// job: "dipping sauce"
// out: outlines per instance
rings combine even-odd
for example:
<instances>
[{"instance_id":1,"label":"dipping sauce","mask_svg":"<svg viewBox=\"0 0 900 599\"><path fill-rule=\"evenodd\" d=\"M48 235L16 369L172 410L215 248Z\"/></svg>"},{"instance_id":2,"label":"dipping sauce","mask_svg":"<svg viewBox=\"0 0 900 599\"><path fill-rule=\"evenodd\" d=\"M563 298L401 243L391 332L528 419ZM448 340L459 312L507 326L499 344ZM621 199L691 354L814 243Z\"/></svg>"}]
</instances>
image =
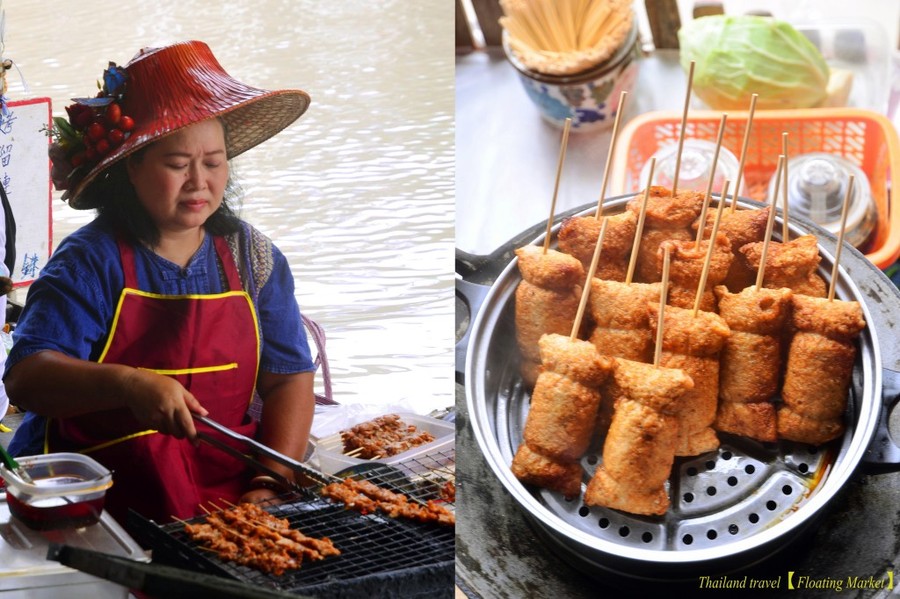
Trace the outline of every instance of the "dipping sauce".
<instances>
[{"instance_id":1,"label":"dipping sauce","mask_svg":"<svg viewBox=\"0 0 900 599\"><path fill-rule=\"evenodd\" d=\"M79 528L94 524L100 519L104 505L106 491L112 484L111 473L99 463L85 455L70 453L58 453L18 458L19 464L32 480L25 480L4 466L0 466L0 473L6 485L7 504L12 515L31 529L43 531L64 528Z\"/></svg>"},{"instance_id":2,"label":"dipping sauce","mask_svg":"<svg viewBox=\"0 0 900 599\"><path fill-rule=\"evenodd\" d=\"M43 498L30 503L22 502L7 490L7 502L11 514L28 527L34 530L43 531L64 528L79 528L89 526L99 521L102 512L105 499L105 495L91 499L85 500L79 497L60 496Z\"/></svg>"}]
</instances>

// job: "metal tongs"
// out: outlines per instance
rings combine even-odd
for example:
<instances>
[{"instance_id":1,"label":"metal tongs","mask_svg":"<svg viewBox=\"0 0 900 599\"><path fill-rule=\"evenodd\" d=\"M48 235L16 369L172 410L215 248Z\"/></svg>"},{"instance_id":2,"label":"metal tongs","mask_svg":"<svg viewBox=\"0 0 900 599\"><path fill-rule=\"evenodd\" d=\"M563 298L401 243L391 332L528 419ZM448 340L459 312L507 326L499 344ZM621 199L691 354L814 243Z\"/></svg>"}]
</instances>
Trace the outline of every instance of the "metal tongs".
<instances>
[{"instance_id":1,"label":"metal tongs","mask_svg":"<svg viewBox=\"0 0 900 599\"><path fill-rule=\"evenodd\" d=\"M242 442L249 447L257 455L264 456L299 473L320 484L325 485L335 482L340 482L339 478L326 474L276 451L253 439L240 434L209 418L192 413L194 419L232 439ZM243 452L223 442L218 438L198 429L198 438L203 441L243 461L257 470L276 479L278 482L295 491L305 491L300 485L262 463L252 455Z\"/></svg>"},{"instance_id":2,"label":"metal tongs","mask_svg":"<svg viewBox=\"0 0 900 599\"><path fill-rule=\"evenodd\" d=\"M0 457L6 468L15 474L26 484L33 484L34 482L29 474L4 448L0 444Z\"/></svg>"}]
</instances>

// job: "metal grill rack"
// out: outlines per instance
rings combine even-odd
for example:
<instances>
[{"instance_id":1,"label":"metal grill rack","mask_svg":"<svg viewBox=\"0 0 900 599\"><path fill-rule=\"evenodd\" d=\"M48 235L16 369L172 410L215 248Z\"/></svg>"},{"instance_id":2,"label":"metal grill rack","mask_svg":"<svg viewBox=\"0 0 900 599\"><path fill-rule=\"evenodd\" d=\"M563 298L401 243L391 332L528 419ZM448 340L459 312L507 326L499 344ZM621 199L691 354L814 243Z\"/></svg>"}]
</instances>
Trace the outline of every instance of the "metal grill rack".
<instances>
[{"instance_id":1,"label":"metal grill rack","mask_svg":"<svg viewBox=\"0 0 900 599\"><path fill-rule=\"evenodd\" d=\"M394 519L379 513L363 514L345 509L343 505L311 494L299 500L293 495L283 503L262 503L262 507L277 517L287 519L291 526L312 537L329 537L342 554L319 561L304 563L300 569L277 576L219 559L214 553L204 549L184 532L184 525L177 522L161 526L146 520L134 523L153 550L153 561L233 579L251 585L330 598L345 597L440 596L453 586L455 541L453 527ZM374 464L356 476L417 499L443 501L452 506L442 495L445 484L454 479L455 449L449 449L395 465ZM199 516L189 522L201 522L205 519Z\"/></svg>"}]
</instances>

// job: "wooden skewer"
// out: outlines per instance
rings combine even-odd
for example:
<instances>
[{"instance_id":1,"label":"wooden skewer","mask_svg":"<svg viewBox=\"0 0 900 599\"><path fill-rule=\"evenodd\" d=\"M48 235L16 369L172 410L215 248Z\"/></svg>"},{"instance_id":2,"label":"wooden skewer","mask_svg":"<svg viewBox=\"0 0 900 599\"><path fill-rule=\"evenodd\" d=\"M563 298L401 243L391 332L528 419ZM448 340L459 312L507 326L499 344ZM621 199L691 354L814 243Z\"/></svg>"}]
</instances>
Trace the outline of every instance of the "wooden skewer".
<instances>
[{"instance_id":1,"label":"wooden skewer","mask_svg":"<svg viewBox=\"0 0 900 599\"><path fill-rule=\"evenodd\" d=\"M778 194L778 186L776 183L775 192L767 221L767 225L757 275L755 289L757 292L761 289L763 282L768 250L774 226L774 218L776 209ZM778 161L776 171L776 182L781 176L784 163L784 155L780 155Z\"/></svg>"},{"instance_id":2,"label":"wooden skewer","mask_svg":"<svg viewBox=\"0 0 900 599\"><path fill-rule=\"evenodd\" d=\"M612 131L610 145L604 170L599 198L594 218L599 219L602 211L612 159L615 150L618 130L628 92L623 90L621 93L617 111Z\"/></svg>"},{"instance_id":3,"label":"wooden skewer","mask_svg":"<svg viewBox=\"0 0 900 599\"><path fill-rule=\"evenodd\" d=\"M345 453L343 454L349 457L355 457L361 453L364 449L364 447L360 446Z\"/></svg>"},{"instance_id":4,"label":"wooden skewer","mask_svg":"<svg viewBox=\"0 0 900 599\"><path fill-rule=\"evenodd\" d=\"M624 282L630 285L632 281L643 231L651 184L655 168L656 159L651 157L650 167L644 195L638 218L632 249L625 280Z\"/></svg>"},{"instance_id":5,"label":"wooden skewer","mask_svg":"<svg viewBox=\"0 0 900 599\"><path fill-rule=\"evenodd\" d=\"M567 143L572 120L569 116L565 121L560 151L558 161L554 190L552 198L550 216L548 220L543 247L543 253L546 253L549 248L551 233L555 212L559 186L563 164L565 159Z\"/></svg>"},{"instance_id":6,"label":"wooden skewer","mask_svg":"<svg viewBox=\"0 0 900 599\"><path fill-rule=\"evenodd\" d=\"M720 224L729 187L730 181L726 180L719 200L707 251L705 258L700 280L696 293L693 308L693 316L696 317L706 285L712 257L715 247L715 242Z\"/></svg>"},{"instance_id":7,"label":"wooden skewer","mask_svg":"<svg viewBox=\"0 0 900 599\"><path fill-rule=\"evenodd\" d=\"M670 247L666 242L662 246L664 251L662 276L657 329L654 356L653 365L658 368L661 360L662 345L664 328L665 307L667 300L667 292L670 273Z\"/></svg>"},{"instance_id":8,"label":"wooden skewer","mask_svg":"<svg viewBox=\"0 0 900 599\"><path fill-rule=\"evenodd\" d=\"M676 194L681 162L682 153L685 135L686 123L691 95L692 83L695 66L695 61L691 61L689 69L686 95L685 99L677 150L675 167L671 191L673 198Z\"/></svg>"},{"instance_id":9,"label":"wooden skewer","mask_svg":"<svg viewBox=\"0 0 900 599\"><path fill-rule=\"evenodd\" d=\"M847 190L844 198L835 254L834 263L832 267L831 278L827 297L828 301L834 301L836 282L838 274L838 268L844 241L844 236L849 205L852 194L855 178L851 173L848 180Z\"/></svg>"},{"instance_id":10,"label":"wooden skewer","mask_svg":"<svg viewBox=\"0 0 900 599\"><path fill-rule=\"evenodd\" d=\"M712 190L715 178L718 159L721 147L727 118L727 114L723 114L720 122L715 149L711 166L711 171L701 212L698 222L699 224L695 244L695 249L699 249L700 243L702 241L706 222L706 218L709 204L711 200ZM719 201L724 201L724 197Z\"/></svg>"},{"instance_id":11,"label":"wooden skewer","mask_svg":"<svg viewBox=\"0 0 900 599\"><path fill-rule=\"evenodd\" d=\"M741 155L733 193L733 199L730 206L730 212L734 212L736 208L736 204L737 198L740 192L740 187L748 151L751 130L758 94L754 93L751 97L751 102L750 106L742 144Z\"/></svg>"},{"instance_id":12,"label":"wooden skewer","mask_svg":"<svg viewBox=\"0 0 900 599\"><path fill-rule=\"evenodd\" d=\"M788 136L787 132L782 132L782 153L784 157L783 169L781 182L782 186L782 201L783 205L782 218L782 243L789 241L789 207L788 184Z\"/></svg>"},{"instance_id":13,"label":"wooden skewer","mask_svg":"<svg viewBox=\"0 0 900 599\"><path fill-rule=\"evenodd\" d=\"M587 274L587 278L583 288L578 308L571 332L570 337L570 341L574 341L577 337L590 292L592 279L598 263L603 241L606 233L608 221L608 216L602 219L601 229L594 250L590 267Z\"/></svg>"}]
</instances>

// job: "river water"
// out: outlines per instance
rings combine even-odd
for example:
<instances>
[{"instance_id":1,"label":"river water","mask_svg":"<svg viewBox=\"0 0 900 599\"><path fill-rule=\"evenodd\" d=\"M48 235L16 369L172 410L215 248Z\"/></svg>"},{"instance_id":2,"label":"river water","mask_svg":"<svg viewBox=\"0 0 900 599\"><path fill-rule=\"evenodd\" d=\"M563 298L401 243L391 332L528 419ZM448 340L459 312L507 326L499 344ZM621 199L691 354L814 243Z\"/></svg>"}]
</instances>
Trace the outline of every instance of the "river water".
<instances>
[{"instance_id":1,"label":"river water","mask_svg":"<svg viewBox=\"0 0 900 599\"><path fill-rule=\"evenodd\" d=\"M140 48L191 39L205 40L227 72L245 83L267 89L300 87L313 97L309 111L292 127L233 161L234 170L246 196L242 216L273 238L292 265L301 310L324 327L335 400L346 405L405 407L422 414L453 405L453 277L454 151L453 120L454 98L453 4L442 0L329 1L277 0L114 2L55 0L2 0L6 23L4 55L18 66L8 74L10 100L51 97L53 115L62 115L71 97L91 95L109 60L124 65ZM70 232L93 218L93 213L72 210L52 192L53 248Z\"/></svg>"}]
</instances>

